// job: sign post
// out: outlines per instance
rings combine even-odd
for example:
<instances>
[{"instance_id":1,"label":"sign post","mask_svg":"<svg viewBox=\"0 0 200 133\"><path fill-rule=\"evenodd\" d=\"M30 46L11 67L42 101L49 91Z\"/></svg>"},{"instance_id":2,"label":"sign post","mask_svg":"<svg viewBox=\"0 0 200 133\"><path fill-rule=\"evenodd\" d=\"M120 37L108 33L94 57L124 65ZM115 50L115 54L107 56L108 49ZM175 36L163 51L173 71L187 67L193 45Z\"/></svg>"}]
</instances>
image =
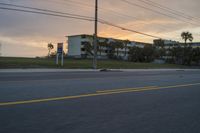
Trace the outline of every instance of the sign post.
<instances>
[{"instance_id":1,"label":"sign post","mask_svg":"<svg viewBox=\"0 0 200 133\"><path fill-rule=\"evenodd\" d=\"M63 53L63 43L58 43L57 45L57 49L56 62L57 66L59 63L59 57L61 54L61 65L62 67L64 63L63 58L64 60Z\"/></svg>"}]
</instances>

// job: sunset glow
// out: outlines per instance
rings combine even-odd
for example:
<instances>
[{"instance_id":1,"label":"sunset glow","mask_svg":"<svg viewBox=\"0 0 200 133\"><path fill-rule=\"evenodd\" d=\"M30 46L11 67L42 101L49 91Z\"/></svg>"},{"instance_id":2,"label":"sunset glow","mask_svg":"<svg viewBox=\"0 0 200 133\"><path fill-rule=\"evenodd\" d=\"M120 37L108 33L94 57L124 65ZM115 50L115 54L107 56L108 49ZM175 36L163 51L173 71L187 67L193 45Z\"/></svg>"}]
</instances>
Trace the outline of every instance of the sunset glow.
<instances>
[{"instance_id":1,"label":"sunset glow","mask_svg":"<svg viewBox=\"0 0 200 133\"><path fill-rule=\"evenodd\" d=\"M1 22L0 23L0 42L2 45L2 56L21 56L28 57L43 56L47 54L47 44L51 41L54 45L57 43L62 42L66 45L67 38L64 36L82 34L93 34L94 30L94 26L93 22L59 17L13 11L4 10L0 9ZM136 6L127 3L122 0L101 0L99 3L99 18L120 26L130 29L158 36L161 38L179 41L182 41L180 34L184 31L190 31L194 37L194 42L200 41L200 31L199 18L200 14L199 10L200 0L170 0L166 1L162 0L155 0L153 1L171 9L178 12L185 13L178 17L164 10L160 10L160 14L150 11L153 10L158 11L158 8L146 4L137 0L127 0L133 3L138 4L143 7L149 8L152 10L149 10ZM94 0L83 0L85 1L77 0L34 0L36 1L28 0L12 1L2 0L1 2L26 6L29 6L44 9L48 9L61 12L70 13L93 17L94 15ZM98 28L98 35L100 36L120 39L153 43L153 38L141 35L99 23ZM166 14L174 17L169 17L161 14ZM193 16L193 18L189 18L188 16ZM5 6L1 5L1 7L9 7Z\"/></svg>"}]
</instances>

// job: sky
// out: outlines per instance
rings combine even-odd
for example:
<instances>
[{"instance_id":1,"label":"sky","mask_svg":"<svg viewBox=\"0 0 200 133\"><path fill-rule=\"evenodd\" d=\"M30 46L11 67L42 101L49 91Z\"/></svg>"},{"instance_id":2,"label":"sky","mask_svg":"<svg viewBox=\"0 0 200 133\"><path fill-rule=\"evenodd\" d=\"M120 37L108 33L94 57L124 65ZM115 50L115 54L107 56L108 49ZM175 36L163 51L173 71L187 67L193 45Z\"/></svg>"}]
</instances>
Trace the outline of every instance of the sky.
<instances>
[{"instance_id":1,"label":"sky","mask_svg":"<svg viewBox=\"0 0 200 133\"><path fill-rule=\"evenodd\" d=\"M198 0L127 0L99 0L99 8L98 12L99 18L119 26L160 37L160 38L178 41L182 41L180 34L184 31L188 31L192 33L194 38L193 42L200 42L200 7L199 9L200 1ZM94 34L94 22L81 20L36 14L4 10L0 9L0 52L1 56L22 57L27 57L46 56L48 52L47 47L47 43L53 43L55 47L57 43L63 42L65 45L65 52L67 49L67 40L66 36L81 34ZM0 0L0 3L6 3L26 6L57 11L62 12L94 17L94 5L95 0ZM153 43L154 38L127 31L99 23L98 26L98 36L121 39L128 39L132 41L137 41ZM161 9L157 4L165 6L165 10ZM0 5L0 7L9 7L4 5ZM151 4L147 4L148 1ZM166 9L171 11L166 11Z\"/></svg>"}]
</instances>

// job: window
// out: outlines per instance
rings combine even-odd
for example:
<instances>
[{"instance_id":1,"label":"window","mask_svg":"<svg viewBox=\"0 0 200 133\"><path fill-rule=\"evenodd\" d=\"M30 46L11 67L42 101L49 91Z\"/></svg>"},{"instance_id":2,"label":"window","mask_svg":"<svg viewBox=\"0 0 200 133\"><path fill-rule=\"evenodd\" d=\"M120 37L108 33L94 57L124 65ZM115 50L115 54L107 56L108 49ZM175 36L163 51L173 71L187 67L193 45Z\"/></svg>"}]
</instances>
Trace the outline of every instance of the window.
<instances>
[{"instance_id":1,"label":"window","mask_svg":"<svg viewBox=\"0 0 200 133\"><path fill-rule=\"evenodd\" d=\"M85 48L81 48L81 51L85 51Z\"/></svg>"},{"instance_id":2,"label":"window","mask_svg":"<svg viewBox=\"0 0 200 133\"><path fill-rule=\"evenodd\" d=\"M85 45L85 42L81 42L81 45Z\"/></svg>"}]
</instances>

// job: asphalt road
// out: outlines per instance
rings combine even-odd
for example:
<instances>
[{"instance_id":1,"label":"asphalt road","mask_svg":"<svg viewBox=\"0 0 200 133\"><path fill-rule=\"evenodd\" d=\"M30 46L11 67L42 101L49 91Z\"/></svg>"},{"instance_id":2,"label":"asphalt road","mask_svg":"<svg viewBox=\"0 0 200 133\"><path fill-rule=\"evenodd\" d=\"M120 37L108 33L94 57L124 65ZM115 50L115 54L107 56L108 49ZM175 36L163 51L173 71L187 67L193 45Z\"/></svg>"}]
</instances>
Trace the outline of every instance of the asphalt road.
<instances>
[{"instance_id":1,"label":"asphalt road","mask_svg":"<svg viewBox=\"0 0 200 133\"><path fill-rule=\"evenodd\" d=\"M169 71L164 71L114 72L79 72L25 73L0 73L0 133L200 133L200 71Z\"/></svg>"}]
</instances>

